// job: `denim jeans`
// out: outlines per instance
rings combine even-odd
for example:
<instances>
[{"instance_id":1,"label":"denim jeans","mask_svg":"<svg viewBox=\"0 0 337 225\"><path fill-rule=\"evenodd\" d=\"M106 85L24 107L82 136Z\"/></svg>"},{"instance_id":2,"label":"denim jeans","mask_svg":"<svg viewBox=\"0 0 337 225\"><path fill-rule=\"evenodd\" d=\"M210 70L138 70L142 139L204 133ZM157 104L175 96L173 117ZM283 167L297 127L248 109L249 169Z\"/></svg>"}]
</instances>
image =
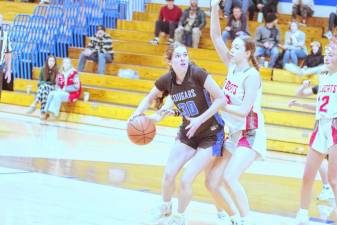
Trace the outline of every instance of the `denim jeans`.
<instances>
[{"instance_id":1,"label":"denim jeans","mask_svg":"<svg viewBox=\"0 0 337 225\"><path fill-rule=\"evenodd\" d=\"M227 0L225 1L224 12L225 16L229 16L231 14L231 10L233 5L237 4L241 5L242 11L244 15L246 15L248 10L249 2L249 0Z\"/></svg>"},{"instance_id":2,"label":"denim jeans","mask_svg":"<svg viewBox=\"0 0 337 225\"><path fill-rule=\"evenodd\" d=\"M78 67L78 71L81 72L83 71L87 60L93 60L94 62L98 62L98 73L101 74L105 74L105 64L107 63L111 63L112 61L112 56L113 55L104 53L92 54L91 56L87 56L83 54L83 51L80 55Z\"/></svg>"},{"instance_id":3,"label":"denim jeans","mask_svg":"<svg viewBox=\"0 0 337 225\"><path fill-rule=\"evenodd\" d=\"M290 62L296 65L298 64L298 58L305 58L307 56L306 52L302 49L289 49L285 50L283 58L283 66L289 62L289 59L292 61Z\"/></svg>"},{"instance_id":4,"label":"denim jeans","mask_svg":"<svg viewBox=\"0 0 337 225\"><path fill-rule=\"evenodd\" d=\"M277 48L276 46L271 49L268 49L264 47L257 47L256 50L255 56L258 57L264 56L266 55L270 57L269 67L272 68L273 68L275 64L277 59L278 59L279 53L280 53L278 47Z\"/></svg>"}]
</instances>

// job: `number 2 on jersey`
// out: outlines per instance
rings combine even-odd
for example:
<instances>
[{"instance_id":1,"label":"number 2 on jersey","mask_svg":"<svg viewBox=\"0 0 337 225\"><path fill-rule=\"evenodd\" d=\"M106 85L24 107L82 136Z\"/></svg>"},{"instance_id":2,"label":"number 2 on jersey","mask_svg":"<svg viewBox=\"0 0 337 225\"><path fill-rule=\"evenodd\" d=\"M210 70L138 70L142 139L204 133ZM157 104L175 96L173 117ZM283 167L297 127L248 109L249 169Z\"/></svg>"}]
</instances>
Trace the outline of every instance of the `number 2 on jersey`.
<instances>
[{"instance_id":1,"label":"number 2 on jersey","mask_svg":"<svg viewBox=\"0 0 337 225\"><path fill-rule=\"evenodd\" d=\"M194 102L195 101L189 101L185 103L179 103L177 106L181 112L182 112L183 116L190 117L194 116L198 114L199 114L199 112Z\"/></svg>"},{"instance_id":2,"label":"number 2 on jersey","mask_svg":"<svg viewBox=\"0 0 337 225\"><path fill-rule=\"evenodd\" d=\"M321 105L319 109L320 112L327 112L327 109L325 108L327 104L328 104L330 99L329 96L323 96L321 99L323 103Z\"/></svg>"}]
</instances>

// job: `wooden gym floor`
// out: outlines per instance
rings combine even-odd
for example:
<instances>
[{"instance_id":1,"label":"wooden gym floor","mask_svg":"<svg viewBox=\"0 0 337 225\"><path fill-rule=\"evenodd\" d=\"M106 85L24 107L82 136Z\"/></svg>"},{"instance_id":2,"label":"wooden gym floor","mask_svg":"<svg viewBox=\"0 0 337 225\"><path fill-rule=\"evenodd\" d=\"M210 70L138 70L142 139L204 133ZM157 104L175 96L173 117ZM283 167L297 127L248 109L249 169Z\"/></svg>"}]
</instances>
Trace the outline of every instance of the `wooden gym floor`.
<instances>
[{"instance_id":1,"label":"wooden gym floor","mask_svg":"<svg viewBox=\"0 0 337 225\"><path fill-rule=\"evenodd\" d=\"M59 122L41 122L36 118L0 113L0 220L0 224L10 225L35 224L48 225L71 224L89 225L94 224L100 225L107 224L129 225L142 224L145 215L159 201L160 183L161 174L174 138L176 130L171 128L158 127L158 133L153 143L142 147L133 145L128 141L125 130L125 121L106 120L113 128L107 128ZM248 194L255 219L257 225L291 225L299 204L299 193L304 164L304 157L269 152L266 161L257 161L242 177L242 182ZM203 174L196 181L194 187L194 200L186 213L189 225L209 225L214 224L216 213L210 197L203 184ZM333 224L332 220L336 221L336 210L333 202L320 202L313 200L311 210L312 220L311 224ZM319 193L321 185L318 179L314 191L314 197Z\"/></svg>"}]
</instances>

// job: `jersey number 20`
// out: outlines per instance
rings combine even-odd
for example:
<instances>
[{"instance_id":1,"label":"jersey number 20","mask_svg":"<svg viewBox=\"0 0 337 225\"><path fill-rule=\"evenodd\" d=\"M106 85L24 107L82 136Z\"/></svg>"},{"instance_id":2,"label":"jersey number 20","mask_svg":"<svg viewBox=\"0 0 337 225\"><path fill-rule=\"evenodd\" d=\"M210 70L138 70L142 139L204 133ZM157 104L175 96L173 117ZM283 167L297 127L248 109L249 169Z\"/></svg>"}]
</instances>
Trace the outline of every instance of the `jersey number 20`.
<instances>
[{"instance_id":1,"label":"jersey number 20","mask_svg":"<svg viewBox=\"0 0 337 225\"><path fill-rule=\"evenodd\" d=\"M185 103L179 103L177 106L183 115L183 116L188 117L192 117L199 114L199 112L194 102L195 101L189 101Z\"/></svg>"}]
</instances>

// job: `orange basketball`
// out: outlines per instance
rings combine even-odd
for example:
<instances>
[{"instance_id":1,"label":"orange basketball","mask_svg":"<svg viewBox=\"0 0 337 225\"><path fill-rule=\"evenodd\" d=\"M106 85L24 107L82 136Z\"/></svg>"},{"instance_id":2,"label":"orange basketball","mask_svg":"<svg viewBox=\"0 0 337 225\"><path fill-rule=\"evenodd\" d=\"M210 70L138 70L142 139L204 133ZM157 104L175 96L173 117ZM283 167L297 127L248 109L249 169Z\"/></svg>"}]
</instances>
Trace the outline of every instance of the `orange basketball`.
<instances>
[{"instance_id":1,"label":"orange basketball","mask_svg":"<svg viewBox=\"0 0 337 225\"><path fill-rule=\"evenodd\" d=\"M129 121L127 129L128 136L131 141L136 144L140 145L144 145L150 143L153 139L156 133L156 129L155 125L151 120L144 116L138 116Z\"/></svg>"}]
</instances>

